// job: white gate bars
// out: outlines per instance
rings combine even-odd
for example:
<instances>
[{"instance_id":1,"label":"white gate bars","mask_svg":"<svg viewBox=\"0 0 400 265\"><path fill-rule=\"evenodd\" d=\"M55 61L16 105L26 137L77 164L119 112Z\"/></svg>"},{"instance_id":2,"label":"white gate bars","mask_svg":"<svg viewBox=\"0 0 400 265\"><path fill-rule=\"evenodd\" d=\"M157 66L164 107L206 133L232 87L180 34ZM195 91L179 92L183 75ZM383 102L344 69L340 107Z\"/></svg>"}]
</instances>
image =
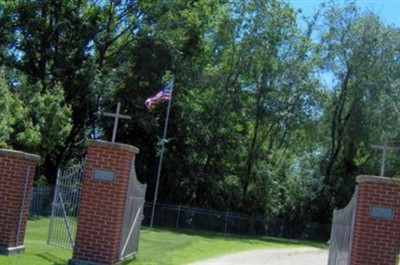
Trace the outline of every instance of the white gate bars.
<instances>
[{"instance_id":1,"label":"white gate bars","mask_svg":"<svg viewBox=\"0 0 400 265\"><path fill-rule=\"evenodd\" d=\"M138 248L138 244L140 229L143 217L143 212L145 200L146 185L139 182L136 176L135 170L134 159L131 165L130 177L127 195L127 199L125 207L125 211L123 223L123 227L121 232L121 236L120 253L119 260L121 261L133 256L137 252Z\"/></svg>"},{"instance_id":2,"label":"white gate bars","mask_svg":"<svg viewBox=\"0 0 400 265\"><path fill-rule=\"evenodd\" d=\"M57 178L54 196L49 230L47 243L56 246L61 247L65 249L72 250L74 245L77 224L76 219L78 210L81 188L84 172L84 159L81 162L73 164L62 171L58 170Z\"/></svg>"},{"instance_id":3,"label":"white gate bars","mask_svg":"<svg viewBox=\"0 0 400 265\"><path fill-rule=\"evenodd\" d=\"M30 165L27 165L25 174L24 179L24 185L23 194L20 206L20 210L18 222L18 227L17 232L15 245L18 246L20 239L21 228L23 216L24 208L25 208L24 206L26 199L28 186L30 171Z\"/></svg>"},{"instance_id":4,"label":"white gate bars","mask_svg":"<svg viewBox=\"0 0 400 265\"><path fill-rule=\"evenodd\" d=\"M352 243L355 220L357 201L357 188L351 200L348 205L344 208L340 210L334 210L333 215L332 225L331 232L331 237L329 242L330 246L329 252L328 265L350 265Z\"/></svg>"}]
</instances>

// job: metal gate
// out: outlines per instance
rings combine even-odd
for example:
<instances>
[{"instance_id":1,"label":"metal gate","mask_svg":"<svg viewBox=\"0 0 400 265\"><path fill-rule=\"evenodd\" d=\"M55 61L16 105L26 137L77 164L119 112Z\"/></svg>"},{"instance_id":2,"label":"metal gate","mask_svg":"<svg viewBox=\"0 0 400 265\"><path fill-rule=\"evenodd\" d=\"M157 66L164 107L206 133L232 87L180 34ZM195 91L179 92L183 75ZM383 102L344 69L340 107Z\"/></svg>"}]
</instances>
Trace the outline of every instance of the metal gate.
<instances>
[{"instance_id":1,"label":"metal gate","mask_svg":"<svg viewBox=\"0 0 400 265\"><path fill-rule=\"evenodd\" d=\"M62 171L58 170L56 185L55 189L49 230L47 243L56 246L61 247L65 249L72 250L74 245L77 225L77 215L79 203L81 187L84 174L84 160L73 164Z\"/></svg>"},{"instance_id":2,"label":"metal gate","mask_svg":"<svg viewBox=\"0 0 400 265\"><path fill-rule=\"evenodd\" d=\"M131 165L131 170L130 175L128 191L123 223L123 227L121 232L121 236L120 253L119 259L123 260L133 256L138 251L138 245L139 235L141 224L143 217L143 211L145 200L146 185L139 182L136 175L135 169L134 158Z\"/></svg>"},{"instance_id":3,"label":"metal gate","mask_svg":"<svg viewBox=\"0 0 400 265\"><path fill-rule=\"evenodd\" d=\"M340 210L334 210L332 224L331 233L331 237L329 242L330 246L329 253L328 265L348 265L350 264L353 235L355 220L357 201L357 193L358 195L357 188L350 202L344 209Z\"/></svg>"}]
</instances>

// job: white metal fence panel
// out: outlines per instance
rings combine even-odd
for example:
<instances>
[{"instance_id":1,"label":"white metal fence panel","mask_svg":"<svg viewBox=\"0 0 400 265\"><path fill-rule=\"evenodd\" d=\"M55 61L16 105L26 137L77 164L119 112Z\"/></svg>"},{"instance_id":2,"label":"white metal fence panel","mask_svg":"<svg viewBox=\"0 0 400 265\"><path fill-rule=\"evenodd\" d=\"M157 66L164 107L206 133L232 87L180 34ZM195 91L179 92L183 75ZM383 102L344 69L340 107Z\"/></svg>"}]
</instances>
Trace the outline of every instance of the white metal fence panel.
<instances>
[{"instance_id":1,"label":"white metal fence panel","mask_svg":"<svg viewBox=\"0 0 400 265\"><path fill-rule=\"evenodd\" d=\"M334 210L331 230L330 247L329 252L328 265L350 265L352 243L355 218L357 202L357 189L348 205L344 209L338 210Z\"/></svg>"},{"instance_id":2,"label":"white metal fence panel","mask_svg":"<svg viewBox=\"0 0 400 265\"><path fill-rule=\"evenodd\" d=\"M61 247L65 249L72 250L74 245L77 225L76 219L78 210L81 188L84 172L84 161L71 165L63 171L59 170L55 189L49 230L47 243L56 246Z\"/></svg>"},{"instance_id":3,"label":"white metal fence panel","mask_svg":"<svg viewBox=\"0 0 400 265\"><path fill-rule=\"evenodd\" d=\"M146 185L139 182L136 175L134 161L133 159L131 166L131 170L128 189L127 199L125 209L122 232L121 233L120 256L120 260L123 260L133 256L138 250L138 246L139 236L143 215L144 204L145 202Z\"/></svg>"}]
</instances>

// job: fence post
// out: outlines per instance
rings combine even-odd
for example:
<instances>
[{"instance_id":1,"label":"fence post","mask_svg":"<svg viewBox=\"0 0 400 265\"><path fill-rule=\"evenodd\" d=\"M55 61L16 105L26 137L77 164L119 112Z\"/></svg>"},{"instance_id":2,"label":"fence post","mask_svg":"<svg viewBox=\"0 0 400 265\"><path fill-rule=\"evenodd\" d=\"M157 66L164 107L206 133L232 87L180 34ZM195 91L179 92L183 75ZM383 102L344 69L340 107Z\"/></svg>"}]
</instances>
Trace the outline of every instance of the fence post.
<instances>
[{"instance_id":1,"label":"fence post","mask_svg":"<svg viewBox=\"0 0 400 265\"><path fill-rule=\"evenodd\" d=\"M176 223L176 228L179 228L180 212L181 212L181 203L178 208L177 218Z\"/></svg>"},{"instance_id":2,"label":"fence post","mask_svg":"<svg viewBox=\"0 0 400 265\"><path fill-rule=\"evenodd\" d=\"M224 233L227 233L228 221L228 213L230 212L226 211L225 214L225 220Z\"/></svg>"}]
</instances>

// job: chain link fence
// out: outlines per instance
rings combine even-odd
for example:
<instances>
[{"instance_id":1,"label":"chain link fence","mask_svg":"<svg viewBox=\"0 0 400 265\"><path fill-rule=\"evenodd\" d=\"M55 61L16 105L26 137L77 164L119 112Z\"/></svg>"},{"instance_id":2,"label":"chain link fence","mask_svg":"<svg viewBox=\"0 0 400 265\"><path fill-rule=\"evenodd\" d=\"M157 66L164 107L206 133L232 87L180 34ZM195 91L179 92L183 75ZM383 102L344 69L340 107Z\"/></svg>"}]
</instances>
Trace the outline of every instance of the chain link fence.
<instances>
[{"instance_id":1,"label":"chain link fence","mask_svg":"<svg viewBox=\"0 0 400 265\"><path fill-rule=\"evenodd\" d=\"M43 216L49 216L51 213L51 208L54 194L54 190L50 187L33 187L32 198L29 213L30 216L36 216L34 215Z\"/></svg>"},{"instance_id":2,"label":"chain link fence","mask_svg":"<svg viewBox=\"0 0 400 265\"><path fill-rule=\"evenodd\" d=\"M219 211L211 209L181 205L161 204L157 203L153 222L154 226L181 229L188 229L199 230L230 234L258 236L265 236L305 240L328 241L330 235L331 224L305 223L289 222L289 221L277 218L264 218L261 216L249 216L244 214L226 211ZM53 190L47 187L43 188L34 187L33 194L30 210L30 215L42 215L47 216L51 214L51 206L53 195ZM153 203L146 202L143 214L143 225L149 227Z\"/></svg>"},{"instance_id":3,"label":"chain link fence","mask_svg":"<svg viewBox=\"0 0 400 265\"><path fill-rule=\"evenodd\" d=\"M330 224L323 225L315 223L301 223L291 222L277 218L264 218L261 216L249 216L244 214L225 211L220 211L195 207L179 205L157 204L153 222L154 226L175 228L180 229L188 229L208 231L231 234L258 236L267 236L285 238L306 240L327 241L330 236ZM144 216L143 225L149 225L151 216L152 203L146 202L144 212Z\"/></svg>"}]
</instances>

